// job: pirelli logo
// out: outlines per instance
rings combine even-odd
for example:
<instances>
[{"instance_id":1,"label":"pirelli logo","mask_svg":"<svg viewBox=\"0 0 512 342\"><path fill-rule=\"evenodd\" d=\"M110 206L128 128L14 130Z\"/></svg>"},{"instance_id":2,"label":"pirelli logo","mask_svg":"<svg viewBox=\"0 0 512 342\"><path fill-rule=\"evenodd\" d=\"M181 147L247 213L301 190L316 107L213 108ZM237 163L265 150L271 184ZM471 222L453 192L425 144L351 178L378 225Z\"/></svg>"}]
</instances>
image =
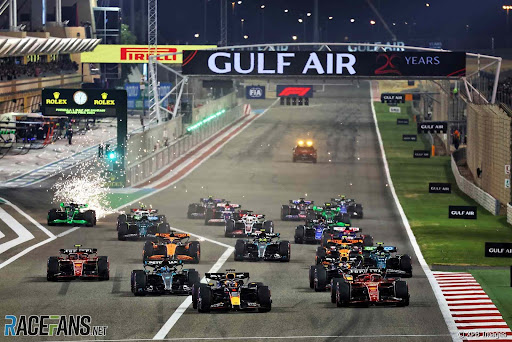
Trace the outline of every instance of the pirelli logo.
<instances>
[{"instance_id":1,"label":"pirelli logo","mask_svg":"<svg viewBox=\"0 0 512 342\"><path fill-rule=\"evenodd\" d=\"M120 57L121 61L139 61L144 62L149 60L149 55L150 55L148 47L124 47L120 49ZM155 53L151 53L151 55L160 55L165 54L176 53L179 51L175 48L168 47L170 48L157 48ZM157 60L162 61L176 61L176 55L169 55L171 56L158 57Z\"/></svg>"}]
</instances>

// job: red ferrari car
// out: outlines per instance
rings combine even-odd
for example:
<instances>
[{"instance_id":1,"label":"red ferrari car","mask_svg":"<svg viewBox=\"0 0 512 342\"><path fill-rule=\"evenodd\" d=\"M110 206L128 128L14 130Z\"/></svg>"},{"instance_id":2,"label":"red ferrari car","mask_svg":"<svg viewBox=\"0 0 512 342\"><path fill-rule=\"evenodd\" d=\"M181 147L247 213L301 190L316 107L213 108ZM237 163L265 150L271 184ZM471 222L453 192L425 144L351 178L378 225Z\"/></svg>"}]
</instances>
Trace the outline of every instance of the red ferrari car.
<instances>
[{"instance_id":1,"label":"red ferrari car","mask_svg":"<svg viewBox=\"0 0 512 342\"><path fill-rule=\"evenodd\" d=\"M109 262L107 256L97 256L97 249L93 248L81 248L81 245L75 245L73 249L60 249L60 256L55 256L49 257L47 265L47 281L70 280L79 278L82 279L88 279L109 280Z\"/></svg>"},{"instance_id":2,"label":"red ferrari car","mask_svg":"<svg viewBox=\"0 0 512 342\"><path fill-rule=\"evenodd\" d=\"M317 161L317 151L313 146L313 142L309 140L310 141L304 142L303 140L299 140L296 147L293 150L293 162L302 161L310 161L314 163L318 162Z\"/></svg>"},{"instance_id":3,"label":"red ferrari car","mask_svg":"<svg viewBox=\"0 0 512 342\"><path fill-rule=\"evenodd\" d=\"M345 307L351 305L360 305L364 306L375 305L386 305L393 304L397 306L409 306L409 292L407 282L394 278L386 278L377 273L364 273L356 276L352 282L347 282L343 279L334 279L333 284L336 288L335 293L337 307ZM351 270L352 274L355 270ZM365 271L363 268L361 271Z\"/></svg>"}]
</instances>

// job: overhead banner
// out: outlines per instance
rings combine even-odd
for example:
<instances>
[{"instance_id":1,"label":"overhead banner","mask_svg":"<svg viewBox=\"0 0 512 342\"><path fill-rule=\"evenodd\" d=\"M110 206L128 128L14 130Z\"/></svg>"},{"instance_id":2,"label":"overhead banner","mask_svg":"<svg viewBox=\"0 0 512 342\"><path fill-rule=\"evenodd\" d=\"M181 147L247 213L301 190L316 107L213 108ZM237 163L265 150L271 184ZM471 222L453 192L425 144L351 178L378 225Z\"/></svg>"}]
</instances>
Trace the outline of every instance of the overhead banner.
<instances>
[{"instance_id":1,"label":"overhead banner","mask_svg":"<svg viewBox=\"0 0 512 342\"><path fill-rule=\"evenodd\" d=\"M149 49L147 45L120 45L100 44L92 52L85 52L81 54L81 63L148 63ZM180 52L186 49L199 49L197 50L216 48L216 45L159 45L156 51L156 55L160 55ZM182 55L180 54L158 58L160 62L168 64L175 64L182 63Z\"/></svg>"},{"instance_id":2,"label":"overhead banner","mask_svg":"<svg viewBox=\"0 0 512 342\"><path fill-rule=\"evenodd\" d=\"M43 115L48 116L60 116L73 115L103 117L117 117L118 111L126 111L127 101L127 94L126 90L103 89L72 89L46 88L42 90L42 103L41 110Z\"/></svg>"},{"instance_id":3,"label":"overhead banner","mask_svg":"<svg viewBox=\"0 0 512 342\"><path fill-rule=\"evenodd\" d=\"M313 96L313 86L295 85L277 85L276 88L276 96L279 97L291 97L312 98Z\"/></svg>"},{"instance_id":4,"label":"overhead banner","mask_svg":"<svg viewBox=\"0 0 512 342\"><path fill-rule=\"evenodd\" d=\"M320 51L310 52L304 51L290 52L268 51L261 52L245 51L201 51L188 49L183 51L182 73L186 75L196 75L263 76L267 77L276 76L338 76L384 77L388 78L405 77L460 77L465 76L466 64L466 56L464 52L419 52L411 51L378 53L374 52L336 52Z\"/></svg>"}]
</instances>

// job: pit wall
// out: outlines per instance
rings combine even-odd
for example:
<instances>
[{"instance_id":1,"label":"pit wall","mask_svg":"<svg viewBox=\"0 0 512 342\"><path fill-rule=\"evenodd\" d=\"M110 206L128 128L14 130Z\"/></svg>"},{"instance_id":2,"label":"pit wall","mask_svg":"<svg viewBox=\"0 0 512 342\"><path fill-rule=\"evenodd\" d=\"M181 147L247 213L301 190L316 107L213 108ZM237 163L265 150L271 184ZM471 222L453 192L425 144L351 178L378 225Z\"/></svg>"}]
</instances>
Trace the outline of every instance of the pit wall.
<instances>
[{"instance_id":1,"label":"pit wall","mask_svg":"<svg viewBox=\"0 0 512 342\"><path fill-rule=\"evenodd\" d=\"M149 178L157 174L164 168L224 128L242 117L243 113L243 104L230 109L218 117L207 122L191 132L187 132L185 127L179 121L172 125L177 119L172 120L165 125L160 125L165 127L158 131L154 129L144 132L145 136L139 135L134 140L133 145L128 144L128 151L138 145L144 142L145 146L151 147L150 141L158 140L153 132L160 132L162 137L165 131L169 138L175 133L174 139L168 141L167 146L165 143L160 145L155 149L147 150L144 156L140 157L132 163L128 163L126 169L126 186L134 186L143 182ZM182 136L175 132L183 132Z\"/></svg>"},{"instance_id":2,"label":"pit wall","mask_svg":"<svg viewBox=\"0 0 512 342\"><path fill-rule=\"evenodd\" d=\"M223 109L232 108L237 105L237 97L235 92L232 93L212 101L206 103L199 107L194 108L192 112L192 124L196 122L200 121L209 116Z\"/></svg>"}]
</instances>

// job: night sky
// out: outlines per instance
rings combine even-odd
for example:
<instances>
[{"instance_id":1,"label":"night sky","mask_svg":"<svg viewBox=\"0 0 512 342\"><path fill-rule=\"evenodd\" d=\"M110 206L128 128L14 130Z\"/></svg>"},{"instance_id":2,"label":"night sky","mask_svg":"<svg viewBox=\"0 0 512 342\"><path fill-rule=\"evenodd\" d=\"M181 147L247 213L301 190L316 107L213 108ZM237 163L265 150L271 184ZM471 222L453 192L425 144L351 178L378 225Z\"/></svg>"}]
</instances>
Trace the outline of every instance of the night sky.
<instances>
[{"instance_id":1,"label":"night sky","mask_svg":"<svg viewBox=\"0 0 512 342\"><path fill-rule=\"evenodd\" d=\"M501 8L507 2L494 0L433 0L429 1L407 0L372 0L375 6L396 35L399 41L404 41L409 44L426 45L433 41L442 41L445 48L458 49L470 48L487 49L491 48L491 37L495 38L495 47L504 47L506 38L506 11ZM230 2L228 9L229 33L228 44L242 43L249 44L265 42L269 43L292 42L292 36L296 34L298 42L305 41L311 42L313 37L313 17L308 17L307 12L313 12L313 0L243 0L241 5L235 0L234 11ZM204 0L173 1L167 0L159 0L159 43L206 43L217 44L220 34L220 0L209 0L207 4L207 30L204 36ZM322 41L340 42L347 41L390 41L391 37L365 0L319 0L319 20ZM370 25L370 20L376 20L376 25ZM242 33L241 18L245 19ZM299 18L304 19L304 23L298 23ZM199 38L194 37L195 32L200 34ZM259 8L264 3L265 9ZM242 39L245 34L249 39ZM355 23L349 22L353 18Z\"/></svg>"}]
</instances>

